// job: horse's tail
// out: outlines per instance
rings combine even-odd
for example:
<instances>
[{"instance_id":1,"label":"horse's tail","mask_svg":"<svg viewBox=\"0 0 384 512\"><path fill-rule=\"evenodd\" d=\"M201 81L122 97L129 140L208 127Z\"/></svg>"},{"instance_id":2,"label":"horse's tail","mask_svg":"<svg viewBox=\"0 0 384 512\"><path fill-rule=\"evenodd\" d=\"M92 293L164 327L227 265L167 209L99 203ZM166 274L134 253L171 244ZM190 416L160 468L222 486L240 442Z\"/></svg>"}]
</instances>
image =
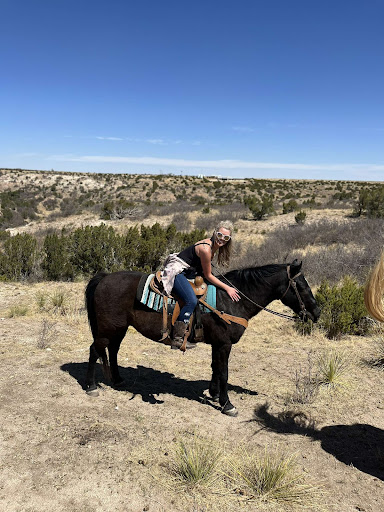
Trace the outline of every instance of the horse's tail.
<instances>
[{"instance_id":1,"label":"horse's tail","mask_svg":"<svg viewBox=\"0 0 384 512\"><path fill-rule=\"evenodd\" d=\"M111 378L110 369L105 344L99 343L97 339L98 332L96 312L94 301L94 297L95 291L98 285L104 277L108 275L106 272L100 272L93 277L89 282L86 288L85 293L85 301L88 317L88 319L94 340L94 346L96 351L98 355L102 361L104 374L107 378Z\"/></svg>"},{"instance_id":2,"label":"horse's tail","mask_svg":"<svg viewBox=\"0 0 384 512\"><path fill-rule=\"evenodd\" d=\"M371 272L364 290L364 298L366 307L371 316L379 321L384 322L384 309L383 304L384 282L384 251L383 251L380 259Z\"/></svg>"}]
</instances>

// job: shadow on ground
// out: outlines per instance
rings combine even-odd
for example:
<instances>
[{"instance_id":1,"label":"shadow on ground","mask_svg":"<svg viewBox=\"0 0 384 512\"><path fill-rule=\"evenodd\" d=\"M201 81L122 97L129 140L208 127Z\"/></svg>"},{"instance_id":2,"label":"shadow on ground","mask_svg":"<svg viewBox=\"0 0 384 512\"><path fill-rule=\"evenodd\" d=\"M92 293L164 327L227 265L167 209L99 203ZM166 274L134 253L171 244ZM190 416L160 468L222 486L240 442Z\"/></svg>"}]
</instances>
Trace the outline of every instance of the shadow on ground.
<instances>
[{"instance_id":1,"label":"shadow on ground","mask_svg":"<svg viewBox=\"0 0 384 512\"><path fill-rule=\"evenodd\" d=\"M221 409L218 405L211 402L203 392L209 388L209 381L203 380L187 380L177 377L173 373L159 371L152 368L138 365L136 368L127 368L119 366L119 371L121 376L124 380L124 385L117 388L119 391L133 393L132 399L136 396L140 396L144 402L155 404L160 404L165 402L157 397L162 394L171 394L177 397L184 398L202 403L207 403L217 409ZM87 369L87 363L73 363L62 364L61 369L71 375L78 383L85 391L85 377ZM238 386L233 386L229 383L228 390L240 394L257 395L257 392ZM98 381L106 385L112 385L99 372L99 376Z\"/></svg>"},{"instance_id":2,"label":"shadow on ground","mask_svg":"<svg viewBox=\"0 0 384 512\"><path fill-rule=\"evenodd\" d=\"M303 413L288 411L275 415L269 413L268 403L255 408L253 421L257 422L270 431L283 434L296 434L310 437L315 441L320 441L322 449L329 453L344 464L353 466L361 471L380 479L384 481L384 430L367 424L338 425L326 426L320 429L316 429L314 422Z\"/></svg>"}]
</instances>

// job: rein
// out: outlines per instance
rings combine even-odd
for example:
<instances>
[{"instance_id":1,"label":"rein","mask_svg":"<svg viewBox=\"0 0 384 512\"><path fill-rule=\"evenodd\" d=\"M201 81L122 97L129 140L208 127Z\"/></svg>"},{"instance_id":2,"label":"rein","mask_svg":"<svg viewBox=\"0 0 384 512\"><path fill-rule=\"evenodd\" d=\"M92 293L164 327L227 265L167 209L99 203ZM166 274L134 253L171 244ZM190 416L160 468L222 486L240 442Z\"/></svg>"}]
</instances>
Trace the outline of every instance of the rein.
<instances>
[{"instance_id":1,"label":"rein","mask_svg":"<svg viewBox=\"0 0 384 512\"><path fill-rule=\"evenodd\" d=\"M215 265L211 264L225 281L232 287L241 295L250 302L254 305L263 310L274 315L287 319L297 321L297 317L292 316L282 313L277 312L270 309L262 306L258 304L251 299L235 286L219 271ZM295 279L301 275L301 271L293 277L291 277L290 272L290 265L287 266L288 284L287 288L280 299L283 299L286 294L291 286L295 292L297 297L303 314L303 318L298 317L302 322L306 318L307 314L306 308L300 295L297 289L297 285Z\"/></svg>"}]
</instances>

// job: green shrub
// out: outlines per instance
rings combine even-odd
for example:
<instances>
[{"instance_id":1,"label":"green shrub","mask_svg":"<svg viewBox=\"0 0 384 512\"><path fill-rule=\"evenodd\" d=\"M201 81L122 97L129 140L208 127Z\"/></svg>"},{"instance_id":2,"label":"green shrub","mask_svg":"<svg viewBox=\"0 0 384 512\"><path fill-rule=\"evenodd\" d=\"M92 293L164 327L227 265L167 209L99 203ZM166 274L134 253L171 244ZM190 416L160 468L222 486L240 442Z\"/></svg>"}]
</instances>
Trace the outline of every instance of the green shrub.
<instances>
[{"instance_id":1,"label":"green shrub","mask_svg":"<svg viewBox=\"0 0 384 512\"><path fill-rule=\"evenodd\" d=\"M294 199L290 199L287 203L283 203L283 214L286 214L294 211L298 209L298 204Z\"/></svg>"},{"instance_id":2,"label":"green shrub","mask_svg":"<svg viewBox=\"0 0 384 512\"><path fill-rule=\"evenodd\" d=\"M63 235L60 237L54 233L46 236L43 246L43 257L42 266L46 279L51 280L69 279L73 277L73 270L69 262L68 246L69 238Z\"/></svg>"},{"instance_id":3,"label":"green shrub","mask_svg":"<svg viewBox=\"0 0 384 512\"><path fill-rule=\"evenodd\" d=\"M327 281L323 281L317 292L315 297L318 304L321 309L321 314L318 325L325 329L327 337L331 339L338 339L344 334L364 334L368 332L369 328L369 324L365 319L367 312L364 303L364 290L363 286L359 286L357 282L347 275L339 285L330 286Z\"/></svg>"},{"instance_id":4,"label":"green shrub","mask_svg":"<svg viewBox=\"0 0 384 512\"><path fill-rule=\"evenodd\" d=\"M102 224L99 226L88 226L76 229L69 237L69 262L75 275L93 275L100 271L105 271L110 272L121 269L123 256L122 245L122 237L111 227Z\"/></svg>"},{"instance_id":5,"label":"green shrub","mask_svg":"<svg viewBox=\"0 0 384 512\"><path fill-rule=\"evenodd\" d=\"M3 251L0 255L0 273L10 280L22 280L28 278L33 272L37 263L38 252L36 239L32 236L28 234L18 234L4 241Z\"/></svg>"},{"instance_id":6,"label":"green shrub","mask_svg":"<svg viewBox=\"0 0 384 512\"><path fill-rule=\"evenodd\" d=\"M380 218L384 218L384 186L380 185L371 189L364 188L359 191L359 196L357 204L354 213L357 217L365 213L369 217Z\"/></svg>"},{"instance_id":7,"label":"green shrub","mask_svg":"<svg viewBox=\"0 0 384 512\"><path fill-rule=\"evenodd\" d=\"M266 194L260 200L254 196L244 198L244 203L250 210L255 220L261 220L263 217L275 212L273 204L274 196L271 194Z\"/></svg>"},{"instance_id":8,"label":"green shrub","mask_svg":"<svg viewBox=\"0 0 384 512\"><path fill-rule=\"evenodd\" d=\"M306 213L304 210L300 210L295 216L295 220L297 224L302 225L305 223L307 214Z\"/></svg>"},{"instance_id":9,"label":"green shrub","mask_svg":"<svg viewBox=\"0 0 384 512\"><path fill-rule=\"evenodd\" d=\"M1 230L0 231L0 242L3 241L4 241L10 238L10 234L9 231Z\"/></svg>"}]
</instances>

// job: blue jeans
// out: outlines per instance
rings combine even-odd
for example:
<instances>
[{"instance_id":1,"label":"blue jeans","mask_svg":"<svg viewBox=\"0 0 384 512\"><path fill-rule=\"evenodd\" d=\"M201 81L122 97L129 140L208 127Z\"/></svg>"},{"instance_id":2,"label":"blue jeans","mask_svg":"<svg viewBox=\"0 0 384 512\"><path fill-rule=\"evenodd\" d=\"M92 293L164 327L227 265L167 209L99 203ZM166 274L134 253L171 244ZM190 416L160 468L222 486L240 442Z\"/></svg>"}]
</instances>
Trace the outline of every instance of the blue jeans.
<instances>
[{"instance_id":1,"label":"blue jeans","mask_svg":"<svg viewBox=\"0 0 384 512\"><path fill-rule=\"evenodd\" d=\"M190 284L188 280L183 273L176 275L172 292L172 293L182 300L184 304L176 321L182 321L186 323L189 323L190 318L197 304L197 299L195 293Z\"/></svg>"}]
</instances>

